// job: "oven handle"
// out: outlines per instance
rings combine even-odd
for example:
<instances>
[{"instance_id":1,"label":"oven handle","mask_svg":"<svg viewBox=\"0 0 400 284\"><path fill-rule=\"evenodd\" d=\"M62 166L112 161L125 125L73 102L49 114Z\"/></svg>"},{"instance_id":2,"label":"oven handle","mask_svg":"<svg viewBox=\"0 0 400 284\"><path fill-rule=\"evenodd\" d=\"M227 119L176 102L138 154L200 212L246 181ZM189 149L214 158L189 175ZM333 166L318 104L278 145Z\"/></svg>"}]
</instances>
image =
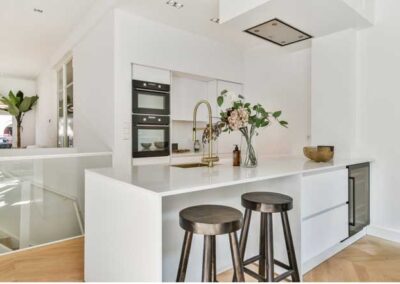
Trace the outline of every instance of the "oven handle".
<instances>
[{"instance_id":1,"label":"oven handle","mask_svg":"<svg viewBox=\"0 0 400 284\"><path fill-rule=\"evenodd\" d=\"M169 92L167 91L163 91L148 89L139 88L135 88L135 90L140 91L151 93L153 92L158 93L165 94L169 94Z\"/></svg>"},{"instance_id":2,"label":"oven handle","mask_svg":"<svg viewBox=\"0 0 400 284\"><path fill-rule=\"evenodd\" d=\"M167 125L155 125L141 124L137 124L134 126L139 127L148 127L161 128L159 127L164 128L168 128L171 126Z\"/></svg>"}]
</instances>

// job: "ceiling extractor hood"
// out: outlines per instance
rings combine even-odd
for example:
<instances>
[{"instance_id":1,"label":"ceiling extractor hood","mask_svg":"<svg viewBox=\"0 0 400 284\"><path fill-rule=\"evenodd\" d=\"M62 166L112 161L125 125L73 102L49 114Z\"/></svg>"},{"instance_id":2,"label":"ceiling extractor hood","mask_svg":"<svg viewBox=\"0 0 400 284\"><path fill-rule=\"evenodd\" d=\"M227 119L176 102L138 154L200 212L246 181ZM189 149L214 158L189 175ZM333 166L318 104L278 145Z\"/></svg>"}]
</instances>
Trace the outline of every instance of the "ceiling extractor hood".
<instances>
[{"instance_id":1,"label":"ceiling extractor hood","mask_svg":"<svg viewBox=\"0 0 400 284\"><path fill-rule=\"evenodd\" d=\"M244 31L246 32L260 38L281 46L285 46L312 38L312 36L286 23L279 19L275 18L246 30Z\"/></svg>"}]
</instances>

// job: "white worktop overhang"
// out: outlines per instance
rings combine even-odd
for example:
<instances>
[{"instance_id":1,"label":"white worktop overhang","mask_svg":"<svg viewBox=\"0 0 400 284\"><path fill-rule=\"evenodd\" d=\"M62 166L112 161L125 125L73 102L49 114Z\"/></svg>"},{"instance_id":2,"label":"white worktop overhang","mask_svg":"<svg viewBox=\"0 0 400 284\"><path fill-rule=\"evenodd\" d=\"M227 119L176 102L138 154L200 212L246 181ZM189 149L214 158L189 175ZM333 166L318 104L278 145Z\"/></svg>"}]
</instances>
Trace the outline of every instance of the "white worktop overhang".
<instances>
[{"instance_id":1,"label":"white worktop overhang","mask_svg":"<svg viewBox=\"0 0 400 284\"><path fill-rule=\"evenodd\" d=\"M325 163L317 163L309 160L303 157L279 157L267 158L268 157L259 159L259 165L255 168L232 167L230 159L222 161L212 168L205 167L191 168L180 168L171 166L167 164L135 166L128 172L121 171L116 168L108 168L89 170L87 171L97 174L122 182L133 185L136 189L140 188L154 193L163 197L210 189L278 178L301 174L307 174L337 169L352 165L370 162L374 160L367 158L336 158L329 162Z\"/></svg>"}]
</instances>

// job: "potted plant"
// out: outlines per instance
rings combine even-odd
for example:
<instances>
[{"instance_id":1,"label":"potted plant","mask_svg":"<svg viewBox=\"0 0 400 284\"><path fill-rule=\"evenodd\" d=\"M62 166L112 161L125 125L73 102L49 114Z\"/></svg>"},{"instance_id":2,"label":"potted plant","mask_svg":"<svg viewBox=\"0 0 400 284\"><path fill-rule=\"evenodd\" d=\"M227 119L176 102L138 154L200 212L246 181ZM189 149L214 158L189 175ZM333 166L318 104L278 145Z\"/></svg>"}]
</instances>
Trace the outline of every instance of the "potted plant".
<instances>
[{"instance_id":1,"label":"potted plant","mask_svg":"<svg viewBox=\"0 0 400 284\"><path fill-rule=\"evenodd\" d=\"M25 113L30 112L37 102L39 96L25 97L22 91L18 91L15 96L11 90L7 96L0 96L0 102L6 107L1 109L7 111L11 115L15 117L17 125L17 148L21 148L21 134L22 124Z\"/></svg>"},{"instance_id":2,"label":"potted plant","mask_svg":"<svg viewBox=\"0 0 400 284\"><path fill-rule=\"evenodd\" d=\"M280 119L282 113L281 111L269 112L260 104L253 105L250 103L244 101L244 97L229 91L223 90L217 100L217 105L221 108L225 101L226 109L221 109L220 116L221 122L223 122L223 132L239 131L241 132L245 141L245 149L242 149L243 158L242 159L242 167L257 167L257 157L253 142L253 137L258 135L258 129L268 127L270 124L272 118L278 122L282 126L286 128L288 127L288 122Z\"/></svg>"}]
</instances>

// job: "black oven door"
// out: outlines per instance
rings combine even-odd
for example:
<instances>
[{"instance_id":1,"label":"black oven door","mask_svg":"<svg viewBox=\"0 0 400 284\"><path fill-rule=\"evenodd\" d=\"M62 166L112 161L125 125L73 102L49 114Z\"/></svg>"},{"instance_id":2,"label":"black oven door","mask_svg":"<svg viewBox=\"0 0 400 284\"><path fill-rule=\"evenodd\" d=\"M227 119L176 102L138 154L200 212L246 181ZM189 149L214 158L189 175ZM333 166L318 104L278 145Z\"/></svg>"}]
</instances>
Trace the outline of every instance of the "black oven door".
<instances>
[{"instance_id":1,"label":"black oven door","mask_svg":"<svg viewBox=\"0 0 400 284\"><path fill-rule=\"evenodd\" d=\"M133 127L132 152L133 158L153 157L168 156L170 155L170 151L169 132L169 125L150 125L134 124Z\"/></svg>"},{"instance_id":2,"label":"black oven door","mask_svg":"<svg viewBox=\"0 0 400 284\"><path fill-rule=\"evenodd\" d=\"M133 88L132 105L132 112L136 114L147 114L166 115L170 115L170 97L169 90L153 90L149 89L141 88L141 86L135 86L135 80L134 82Z\"/></svg>"}]
</instances>

